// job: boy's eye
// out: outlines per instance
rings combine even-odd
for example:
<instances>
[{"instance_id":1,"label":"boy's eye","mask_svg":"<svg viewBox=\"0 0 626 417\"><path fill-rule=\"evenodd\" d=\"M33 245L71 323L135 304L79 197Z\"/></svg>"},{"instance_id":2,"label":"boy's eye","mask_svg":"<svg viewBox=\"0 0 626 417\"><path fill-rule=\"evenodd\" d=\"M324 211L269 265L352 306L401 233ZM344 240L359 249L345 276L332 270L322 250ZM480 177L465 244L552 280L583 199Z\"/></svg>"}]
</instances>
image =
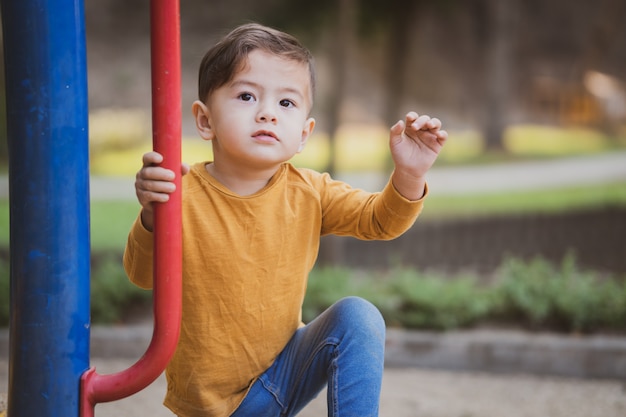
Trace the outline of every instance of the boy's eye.
<instances>
[{"instance_id":1,"label":"boy's eye","mask_svg":"<svg viewBox=\"0 0 626 417\"><path fill-rule=\"evenodd\" d=\"M285 99L284 99L279 102L282 107L290 107L294 106L294 104L291 100Z\"/></svg>"},{"instance_id":2,"label":"boy's eye","mask_svg":"<svg viewBox=\"0 0 626 417\"><path fill-rule=\"evenodd\" d=\"M252 101L253 99L253 98L252 94L248 93L243 93L239 95L239 98L243 101Z\"/></svg>"}]
</instances>

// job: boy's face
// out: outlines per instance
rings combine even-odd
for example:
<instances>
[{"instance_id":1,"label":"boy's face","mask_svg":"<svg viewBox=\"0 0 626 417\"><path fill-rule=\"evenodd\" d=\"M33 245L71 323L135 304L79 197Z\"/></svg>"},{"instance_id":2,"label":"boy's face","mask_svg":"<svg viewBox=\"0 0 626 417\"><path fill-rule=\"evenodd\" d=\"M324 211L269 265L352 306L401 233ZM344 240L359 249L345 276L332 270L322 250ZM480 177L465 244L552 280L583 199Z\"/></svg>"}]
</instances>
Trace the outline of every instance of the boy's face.
<instances>
[{"instance_id":1,"label":"boy's face","mask_svg":"<svg viewBox=\"0 0 626 417\"><path fill-rule=\"evenodd\" d=\"M316 122L308 116L311 106L310 76L308 66L296 61L279 57L261 50L254 50L249 54L244 66L228 83L215 90L208 98L205 105L199 102L194 103L194 112L199 133L204 139L212 140L215 162L223 165L227 163L251 168L268 169L288 160L302 150Z\"/></svg>"}]
</instances>

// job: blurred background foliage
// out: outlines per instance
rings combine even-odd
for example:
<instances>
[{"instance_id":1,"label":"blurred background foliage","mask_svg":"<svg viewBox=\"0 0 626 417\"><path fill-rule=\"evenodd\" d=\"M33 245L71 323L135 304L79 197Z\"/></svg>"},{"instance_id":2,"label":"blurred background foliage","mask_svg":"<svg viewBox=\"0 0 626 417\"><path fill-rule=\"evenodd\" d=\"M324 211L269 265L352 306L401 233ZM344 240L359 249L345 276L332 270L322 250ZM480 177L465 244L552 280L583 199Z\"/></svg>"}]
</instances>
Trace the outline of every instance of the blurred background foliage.
<instances>
[{"instance_id":1,"label":"blurred background foliage","mask_svg":"<svg viewBox=\"0 0 626 417\"><path fill-rule=\"evenodd\" d=\"M314 161L302 160L333 172L342 169L379 169L387 166L385 145L387 128L410 109L441 117L455 138L443 160L462 161L486 154L559 155L565 152L594 152L625 146L626 92L624 76L626 59L626 33L622 23L626 8L621 0L571 2L556 0L551 2L510 0L346 0L307 2L234 0L226 1L186 0L181 8L183 82L184 136L198 146L189 108L196 95L196 73L200 57L216 39L237 24L255 20L296 34L316 55L319 83L314 114L318 122L319 144L310 146L324 149ZM110 164L97 162L100 155L150 142L150 67L148 3L138 0L107 0L86 3L92 155L95 173L110 174ZM353 151L363 146L376 157L355 159L371 161L371 165L353 167L340 156L346 146ZM6 140L1 140L0 161L6 161ZM204 155L210 156L206 145Z\"/></svg>"},{"instance_id":2,"label":"blurred background foliage","mask_svg":"<svg viewBox=\"0 0 626 417\"><path fill-rule=\"evenodd\" d=\"M323 0L315 2L232 0L186 0L181 7L184 130L185 144L192 149L188 155L210 157L209 147L197 140L189 108L196 95L197 66L203 54L214 41L237 24L254 20L296 34L316 55L319 84L313 115L317 118L317 135L297 162L330 171L389 169L386 135L388 127L411 109L440 117L454 138L442 156L442 162L482 161L486 155L535 157L603 151L626 147L626 30L621 23L626 17L626 6L622 0L601 0L592 2L497 0ZM150 146L150 92L149 3L141 0L106 0L85 3L87 35L92 173L127 175L137 167L110 163L116 152L139 149L139 153ZM0 117L0 164L6 171L7 155L5 121ZM0 88L0 114L5 118L3 82ZM347 158L345 149L363 152L362 157Z\"/></svg>"},{"instance_id":3,"label":"blurred background foliage","mask_svg":"<svg viewBox=\"0 0 626 417\"><path fill-rule=\"evenodd\" d=\"M294 164L337 173L389 172L387 128L411 109L442 118L451 137L436 166L478 164L624 151L626 143L626 3L622 0L572 1L561 0L321 0L314 2L235 0L184 0L181 5L183 92L183 159L187 162L211 159L210 146L197 137L190 113L191 102L196 99L197 66L206 49L237 24L255 21L292 32L315 54L319 83L313 115L317 121L316 132L303 153L294 158ZM304 313L310 317L341 295L362 295L378 304L389 323L414 328L445 329L484 322L569 331L617 330L626 320L624 277L603 271L589 271L577 265L574 257L566 257L559 266L540 257L534 260L508 259L486 284L484 275L452 276L436 271L419 271L400 266L389 271L359 271L336 266L317 267L312 275ZM100 0L85 3L87 38L90 118L90 162L92 175L132 177L140 165L141 155L151 148L150 93L149 2L142 0ZM129 285L119 264L126 233L139 208L134 201L93 201L92 205L93 309L94 321L113 322L126 319L130 306L149 304L149 295ZM489 196L432 196L424 216L487 215L552 210L557 212L595 206L626 206L626 179L617 183L558 190L500 193ZM7 198L1 197L0 208L0 325L8 320L9 211ZM6 173L8 161L4 81L0 82L0 174Z\"/></svg>"}]
</instances>

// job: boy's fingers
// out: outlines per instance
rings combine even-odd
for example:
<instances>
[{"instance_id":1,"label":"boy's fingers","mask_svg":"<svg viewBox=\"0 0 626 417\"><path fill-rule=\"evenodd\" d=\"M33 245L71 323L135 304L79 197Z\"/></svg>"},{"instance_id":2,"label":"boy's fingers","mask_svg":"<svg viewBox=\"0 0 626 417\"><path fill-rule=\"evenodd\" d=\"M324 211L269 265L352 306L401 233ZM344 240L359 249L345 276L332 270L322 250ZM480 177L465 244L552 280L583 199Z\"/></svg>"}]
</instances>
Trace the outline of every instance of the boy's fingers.
<instances>
[{"instance_id":1,"label":"boy's fingers","mask_svg":"<svg viewBox=\"0 0 626 417\"><path fill-rule=\"evenodd\" d=\"M155 166L149 166L151 165L143 167L137 174L135 178L139 179L151 181L170 181L174 180L175 176L173 171Z\"/></svg>"},{"instance_id":2,"label":"boy's fingers","mask_svg":"<svg viewBox=\"0 0 626 417\"><path fill-rule=\"evenodd\" d=\"M145 204L149 204L155 202L167 202L169 199L169 194L165 193L159 193L145 190L141 190L137 189L137 196L142 206Z\"/></svg>"},{"instance_id":3,"label":"boy's fingers","mask_svg":"<svg viewBox=\"0 0 626 417\"><path fill-rule=\"evenodd\" d=\"M151 201L158 202L164 202L169 200L169 195L168 193L144 191L145 195L149 197Z\"/></svg>"},{"instance_id":4,"label":"boy's fingers","mask_svg":"<svg viewBox=\"0 0 626 417\"><path fill-rule=\"evenodd\" d=\"M142 162L144 167L145 167L161 163L163 160L163 156L156 152L152 151L144 154L142 158Z\"/></svg>"},{"instance_id":5,"label":"boy's fingers","mask_svg":"<svg viewBox=\"0 0 626 417\"><path fill-rule=\"evenodd\" d=\"M416 120L419 116L416 112L412 111L411 111L406 114L405 119L407 124L410 124Z\"/></svg>"},{"instance_id":6,"label":"boy's fingers","mask_svg":"<svg viewBox=\"0 0 626 417\"><path fill-rule=\"evenodd\" d=\"M407 114L406 123L407 127L416 130L426 130L431 128L427 125L431 119L428 115L424 115L418 116L416 112ZM415 117L409 117L413 115Z\"/></svg>"},{"instance_id":7,"label":"boy's fingers","mask_svg":"<svg viewBox=\"0 0 626 417\"><path fill-rule=\"evenodd\" d=\"M428 122L431 120L429 116L427 115L422 115L417 119L416 123L419 129L423 129L427 127Z\"/></svg>"},{"instance_id":8,"label":"boy's fingers","mask_svg":"<svg viewBox=\"0 0 626 417\"><path fill-rule=\"evenodd\" d=\"M169 181L164 181L157 179L153 177L137 177L136 182L136 187L138 190L151 192L162 193L170 193L175 191L176 187L174 183Z\"/></svg>"},{"instance_id":9,"label":"boy's fingers","mask_svg":"<svg viewBox=\"0 0 626 417\"><path fill-rule=\"evenodd\" d=\"M437 118L432 118L428 123L428 127L431 129L437 129L441 128L442 124L440 120Z\"/></svg>"},{"instance_id":10,"label":"boy's fingers","mask_svg":"<svg viewBox=\"0 0 626 417\"><path fill-rule=\"evenodd\" d=\"M175 190L175 186L173 183L160 181L154 181L138 179L136 182L136 195L142 207L148 207L155 202L160 203L169 201L169 194Z\"/></svg>"},{"instance_id":11,"label":"boy's fingers","mask_svg":"<svg viewBox=\"0 0 626 417\"><path fill-rule=\"evenodd\" d=\"M401 120L400 119L397 123L392 126L390 130L393 135L399 135L402 133L405 128L405 122L404 122Z\"/></svg>"},{"instance_id":12,"label":"boy's fingers","mask_svg":"<svg viewBox=\"0 0 626 417\"><path fill-rule=\"evenodd\" d=\"M427 115L419 115L415 112L410 112L406 114L405 119L406 126L405 131L408 135L410 130L413 134L417 133L423 140L429 140L427 141L435 140L442 144L447 139L448 135L447 131L441 130L442 124L441 120L437 118L432 118ZM392 127L392 133L402 124L399 122Z\"/></svg>"}]
</instances>

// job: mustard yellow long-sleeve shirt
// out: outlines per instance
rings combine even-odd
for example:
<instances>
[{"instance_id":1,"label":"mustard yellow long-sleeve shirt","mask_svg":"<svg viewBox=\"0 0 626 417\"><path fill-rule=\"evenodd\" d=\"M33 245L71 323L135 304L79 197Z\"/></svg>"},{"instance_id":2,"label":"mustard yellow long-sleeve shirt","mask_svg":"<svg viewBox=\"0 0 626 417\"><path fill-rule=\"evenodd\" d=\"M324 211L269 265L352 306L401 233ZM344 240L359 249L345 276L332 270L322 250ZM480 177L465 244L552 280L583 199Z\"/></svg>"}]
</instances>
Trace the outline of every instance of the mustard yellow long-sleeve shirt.
<instances>
[{"instance_id":1,"label":"mustard yellow long-sleeve shirt","mask_svg":"<svg viewBox=\"0 0 626 417\"><path fill-rule=\"evenodd\" d=\"M330 234L352 236L362 239L391 239L400 235L412 225L422 208L422 200L413 202L406 200L389 183L381 193L369 193L355 189L324 174L283 164L265 188L253 195L242 197L231 192L212 177L205 169L206 163L198 163L183 179L183 309L180 340L175 354L166 371L168 386L165 405L178 415L188 417L226 417L235 410L256 378L272 364L301 323L301 309L309 273L316 260L321 235ZM152 236L137 219L130 232L123 264L132 282L143 288L152 287Z\"/></svg>"}]
</instances>

